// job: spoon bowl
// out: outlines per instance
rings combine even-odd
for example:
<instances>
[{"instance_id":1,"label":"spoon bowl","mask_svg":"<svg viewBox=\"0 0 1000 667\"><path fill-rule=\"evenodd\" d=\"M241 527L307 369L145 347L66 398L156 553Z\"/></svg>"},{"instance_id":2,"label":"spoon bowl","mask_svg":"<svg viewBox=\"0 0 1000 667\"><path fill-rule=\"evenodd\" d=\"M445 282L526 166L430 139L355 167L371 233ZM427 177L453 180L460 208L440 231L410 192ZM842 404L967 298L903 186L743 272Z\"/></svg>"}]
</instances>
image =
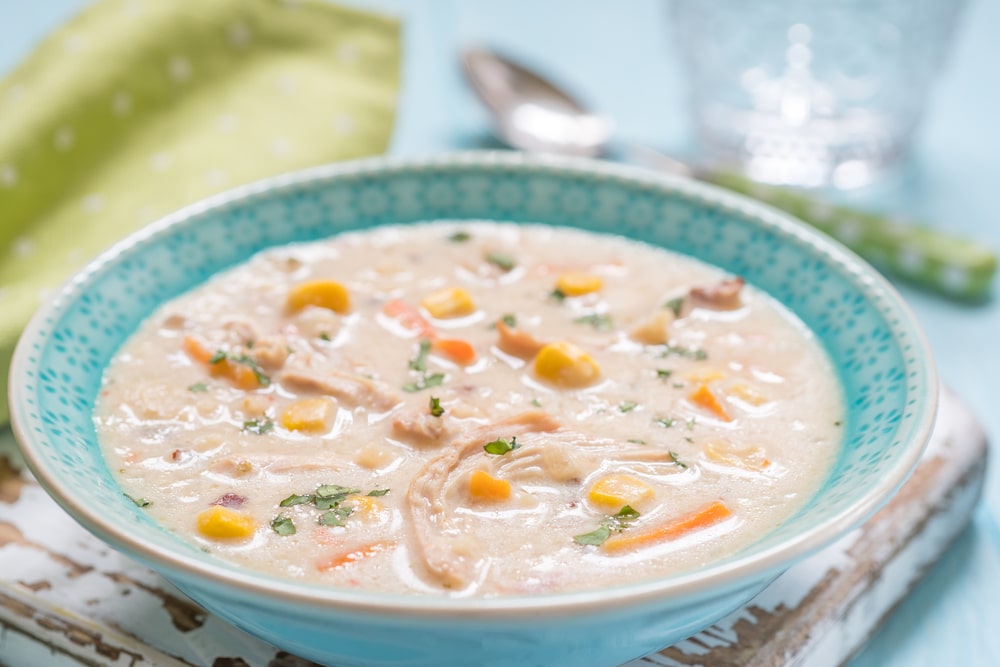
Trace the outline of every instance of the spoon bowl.
<instances>
[{"instance_id":1,"label":"spoon bowl","mask_svg":"<svg viewBox=\"0 0 1000 667\"><path fill-rule=\"evenodd\" d=\"M511 146L529 152L538 152L580 157L596 157L605 153L614 133L613 123L607 117L590 112L568 93L526 68L495 53L479 49L467 49L462 56L463 69L470 83L491 112L494 120L494 131L498 139Z\"/></svg>"}]
</instances>

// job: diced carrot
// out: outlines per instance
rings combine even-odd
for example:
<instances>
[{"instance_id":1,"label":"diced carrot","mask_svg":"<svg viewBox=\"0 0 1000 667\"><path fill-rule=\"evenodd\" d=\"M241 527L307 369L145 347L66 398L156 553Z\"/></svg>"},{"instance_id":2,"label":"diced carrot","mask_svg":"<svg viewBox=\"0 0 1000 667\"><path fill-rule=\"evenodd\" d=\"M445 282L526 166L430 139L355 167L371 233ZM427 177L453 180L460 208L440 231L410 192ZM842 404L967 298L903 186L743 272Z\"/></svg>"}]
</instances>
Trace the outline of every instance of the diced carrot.
<instances>
[{"instance_id":1,"label":"diced carrot","mask_svg":"<svg viewBox=\"0 0 1000 667\"><path fill-rule=\"evenodd\" d=\"M213 355L212 350L194 336L189 335L184 337L183 342L183 348L186 354L196 361L207 364Z\"/></svg>"},{"instance_id":2,"label":"diced carrot","mask_svg":"<svg viewBox=\"0 0 1000 667\"><path fill-rule=\"evenodd\" d=\"M319 571L327 571L342 568L351 564L365 559L390 548L393 544L389 542L378 541L367 544L355 549L334 554L330 556L317 561L316 566Z\"/></svg>"},{"instance_id":3,"label":"diced carrot","mask_svg":"<svg viewBox=\"0 0 1000 667\"><path fill-rule=\"evenodd\" d=\"M462 365L467 365L473 363L476 359L476 351L472 344L465 340L461 339L438 339L433 341L432 348L448 357L452 360Z\"/></svg>"},{"instance_id":4,"label":"diced carrot","mask_svg":"<svg viewBox=\"0 0 1000 667\"><path fill-rule=\"evenodd\" d=\"M234 362L228 359L224 359L215 363L210 363L215 353L197 338L193 336L186 336L182 343L184 351L194 360L208 365L210 376L226 379L238 388L247 390L259 388L261 384L257 373L247 365Z\"/></svg>"},{"instance_id":5,"label":"diced carrot","mask_svg":"<svg viewBox=\"0 0 1000 667\"><path fill-rule=\"evenodd\" d=\"M437 335L433 327L420 313L417 308L399 299L393 299L383 305L383 312L390 317L394 318L405 328L423 338L433 338Z\"/></svg>"},{"instance_id":6,"label":"diced carrot","mask_svg":"<svg viewBox=\"0 0 1000 667\"><path fill-rule=\"evenodd\" d=\"M478 500L490 502L497 502L508 499L511 494L511 486L508 481L496 478L481 470L474 470L470 476L469 485L469 491L471 496Z\"/></svg>"},{"instance_id":7,"label":"diced carrot","mask_svg":"<svg viewBox=\"0 0 1000 667\"><path fill-rule=\"evenodd\" d=\"M688 396L688 400L698 406L707 410L723 421L732 421L732 417L727 412L706 384L701 384Z\"/></svg>"},{"instance_id":8,"label":"diced carrot","mask_svg":"<svg viewBox=\"0 0 1000 667\"><path fill-rule=\"evenodd\" d=\"M714 501L708 505L688 514L671 520L645 532L633 532L627 531L610 536L601 546L605 551L620 551L663 541L674 540L696 530L707 528L731 516L731 511L722 501Z\"/></svg>"}]
</instances>

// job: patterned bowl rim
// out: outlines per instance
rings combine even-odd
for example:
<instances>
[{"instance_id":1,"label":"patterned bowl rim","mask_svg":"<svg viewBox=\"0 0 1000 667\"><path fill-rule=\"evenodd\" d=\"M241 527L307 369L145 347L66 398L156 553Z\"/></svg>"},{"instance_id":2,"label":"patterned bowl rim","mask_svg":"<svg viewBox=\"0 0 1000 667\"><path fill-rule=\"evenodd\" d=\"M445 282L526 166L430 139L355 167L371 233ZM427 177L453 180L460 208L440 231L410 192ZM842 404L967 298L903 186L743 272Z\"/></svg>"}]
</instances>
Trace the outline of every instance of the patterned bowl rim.
<instances>
[{"instance_id":1,"label":"patterned bowl rim","mask_svg":"<svg viewBox=\"0 0 1000 667\"><path fill-rule=\"evenodd\" d=\"M566 617L667 601L678 604L716 597L771 580L794 563L835 542L872 515L900 488L918 464L935 423L938 399L937 377L929 345L914 315L895 289L872 267L836 241L784 213L759 202L708 184L642 168L581 158L534 155L504 151L465 151L420 158L377 157L315 167L263 179L199 201L164 217L121 240L78 271L34 315L19 340L11 366L9 385L12 428L27 464L43 488L80 524L109 544L167 576L207 587L224 587L229 595L256 601L263 599L295 605L416 618L517 619ZM461 167L514 169L527 173L593 176L612 182L642 186L648 191L681 197L764 223L784 238L832 261L862 294L899 322L889 325L898 339L900 333L912 341L914 362L906 370L922 379L923 400L911 407L919 414L909 432L900 434L906 440L898 461L888 473L841 512L773 546L686 573L585 591L494 598L411 596L310 585L222 563L209 563L135 538L96 509L76 501L74 489L49 468L35 447L41 420L30 417L24 381L41 361L29 362L29 349L40 339L47 322L55 321L85 292L95 278L109 270L136 246L151 244L175 225L259 196L348 177L365 177Z\"/></svg>"}]
</instances>

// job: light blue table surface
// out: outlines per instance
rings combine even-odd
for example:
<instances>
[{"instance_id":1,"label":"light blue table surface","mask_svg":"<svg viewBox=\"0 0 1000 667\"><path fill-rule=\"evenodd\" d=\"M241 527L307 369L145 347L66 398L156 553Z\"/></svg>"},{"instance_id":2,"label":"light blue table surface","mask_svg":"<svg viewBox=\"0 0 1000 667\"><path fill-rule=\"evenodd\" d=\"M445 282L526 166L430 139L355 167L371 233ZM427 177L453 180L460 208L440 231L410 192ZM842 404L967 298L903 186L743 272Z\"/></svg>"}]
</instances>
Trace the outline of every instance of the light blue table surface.
<instances>
[{"instance_id":1,"label":"light blue table surface","mask_svg":"<svg viewBox=\"0 0 1000 667\"><path fill-rule=\"evenodd\" d=\"M486 117L464 85L456 59L460 46L481 43L495 46L558 77L590 103L613 116L624 135L672 150L689 146L690 126L684 117L681 75L673 54L666 5L658 0L634 0L629 3L570 0L489 2L485 0L377 0L366 5L403 17L405 29L404 83L392 154L417 155L482 145L488 126ZM903 178L876 191L857 195L864 203L925 220L943 229L981 239L997 249L1000 243L1000 0L971 0L959 24L956 47L926 112L926 121ZM852 667L995 667L1000 661L1000 471L990 465L984 497L969 529L894 614ZM977 306L960 305L902 286L901 290L917 314L935 351L942 379L965 398L982 420L994 445L1000 448L1000 300ZM47 32L75 13L85 0L0 0L0 75L15 65Z\"/></svg>"}]
</instances>

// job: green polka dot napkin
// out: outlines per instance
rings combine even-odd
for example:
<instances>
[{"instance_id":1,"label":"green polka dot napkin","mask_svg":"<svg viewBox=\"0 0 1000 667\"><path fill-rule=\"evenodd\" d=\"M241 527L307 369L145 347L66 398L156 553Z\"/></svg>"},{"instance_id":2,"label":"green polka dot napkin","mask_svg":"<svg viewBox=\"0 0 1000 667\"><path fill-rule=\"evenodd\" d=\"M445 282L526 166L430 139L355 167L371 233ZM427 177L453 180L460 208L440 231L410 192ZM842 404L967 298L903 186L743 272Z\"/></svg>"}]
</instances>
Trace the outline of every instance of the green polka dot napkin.
<instances>
[{"instance_id":1,"label":"green polka dot napkin","mask_svg":"<svg viewBox=\"0 0 1000 667\"><path fill-rule=\"evenodd\" d=\"M6 377L16 337L40 302L74 270L117 239L167 213L220 190L280 172L383 152L391 136L400 71L400 25L394 20L313 0L102 0L47 38L34 53L0 84L0 396L0 425L7 420Z\"/></svg>"}]
</instances>

